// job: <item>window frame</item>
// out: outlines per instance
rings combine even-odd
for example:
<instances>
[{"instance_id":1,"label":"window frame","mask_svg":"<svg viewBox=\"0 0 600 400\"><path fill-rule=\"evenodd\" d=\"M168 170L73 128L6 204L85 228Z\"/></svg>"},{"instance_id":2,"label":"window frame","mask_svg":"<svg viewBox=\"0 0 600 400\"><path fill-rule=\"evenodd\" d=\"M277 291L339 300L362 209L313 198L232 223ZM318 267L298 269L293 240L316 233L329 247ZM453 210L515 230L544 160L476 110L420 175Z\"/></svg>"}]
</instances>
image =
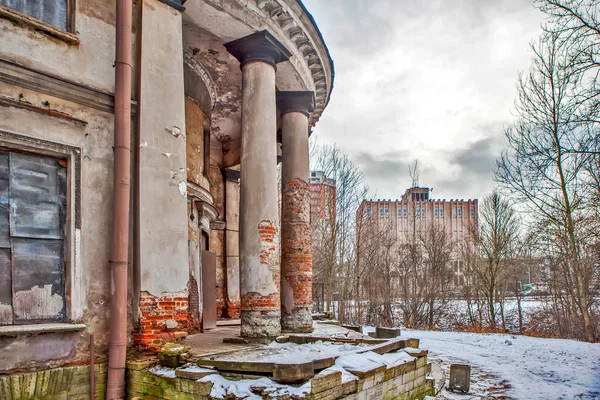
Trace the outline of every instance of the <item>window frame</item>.
<instances>
[{"instance_id":1,"label":"window frame","mask_svg":"<svg viewBox=\"0 0 600 400\"><path fill-rule=\"evenodd\" d=\"M32 27L38 30L72 44L79 44L79 38L77 37L76 24L76 0L66 0L66 30L63 29L41 20L4 5L0 5L0 17L4 17L25 25Z\"/></svg>"},{"instance_id":2,"label":"window frame","mask_svg":"<svg viewBox=\"0 0 600 400\"><path fill-rule=\"evenodd\" d=\"M83 317L83 308L88 290L84 288L74 279L82 279L81 250L81 233L82 229L81 212L81 194L82 190L81 177L82 154L81 148L5 131L0 128L0 149L4 151L18 152L67 160L66 175L66 202L63 249L64 259L64 277L65 317L61 323L70 323ZM41 326L51 324L56 324L56 322L47 321L33 322L25 324L0 325L0 327L31 325Z\"/></svg>"}]
</instances>

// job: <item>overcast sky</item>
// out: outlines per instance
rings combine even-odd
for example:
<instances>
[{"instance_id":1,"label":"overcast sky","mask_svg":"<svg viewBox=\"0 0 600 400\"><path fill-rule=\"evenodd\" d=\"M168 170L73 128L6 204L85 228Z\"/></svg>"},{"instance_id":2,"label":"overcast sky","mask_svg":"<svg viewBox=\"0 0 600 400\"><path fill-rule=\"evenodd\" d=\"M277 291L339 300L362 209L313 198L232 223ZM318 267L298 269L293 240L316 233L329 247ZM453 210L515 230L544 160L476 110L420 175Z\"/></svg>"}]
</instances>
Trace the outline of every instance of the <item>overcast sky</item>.
<instances>
[{"instance_id":1,"label":"overcast sky","mask_svg":"<svg viewBox=\"0 0 600 400\"><path fill-rule=\"evenodd\" d=\"M420 184L435 188L431 196L437 198L481 198L494 188L493 173L496 158L504 146L503 128L511 122L516 81L519 72L528 69L532 55L528 44L541 33L542 14L527 0L303 0L317 22L334 61L336 75L331 100L314 131L319 143L337 143L363 171L373 193L379 198L399 198L410 185L407 166L416 158L420 164Z\"/></svg>"}]
</instances>

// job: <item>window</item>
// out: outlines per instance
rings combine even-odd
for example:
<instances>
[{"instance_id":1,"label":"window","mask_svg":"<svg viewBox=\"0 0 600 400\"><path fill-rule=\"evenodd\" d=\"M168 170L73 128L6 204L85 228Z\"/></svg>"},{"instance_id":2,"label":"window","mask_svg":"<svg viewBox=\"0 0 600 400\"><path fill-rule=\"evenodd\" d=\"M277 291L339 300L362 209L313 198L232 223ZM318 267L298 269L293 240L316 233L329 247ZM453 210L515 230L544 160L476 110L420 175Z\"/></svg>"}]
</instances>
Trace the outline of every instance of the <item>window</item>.
<instances>
[{"instance_id":1,"label":"window","mask_svg":"<svg viewBox=\"0 0 600 400\"><path fill-rule=\"evenodd\" d=\"M385 216L388 217L389 217L389 208L387 205L385 208Z\"/></svg>"},{"instance_id":2,"label":"window","mask_svg":"<svg viewBox=\"0 0 600 400\"><path fill-rule=\"evenodd\" d=\"M316 177L316 172L311 172L311 177Z\"/></svg>"},{"instance_id":3,"label":"window","mask_svg":"<svg viewBox=\"0 0 600 400\"><path fill-rule=\"evenodd\" d=\"M441 206L439 210L440 211L439 215L441 216L439 217L444 217L444 206Z\"/></svg>"},{"instance_id":4,"label":"window","mask_svg":"<svg viewBox=\"0 0 600 400\"><path fill-rule=\"evenodd\" d=\"M471 217L475 217L475 207L473 206L471 206Z\"/></svg>"},{"instance_id":5,"label":"window","mask_svg":"<svg viewBox=\"0 0 600 400\"><path fill-rule=\"evenodd\" d=\"M438 217L439 215L439 208L440 207L436 206L435 205L434 212L435 217Z\"/></svg>"},{"instance_id":6,"label":"window","mask_svg":"<svg viewBox=\"0 0 600 400\"><path fill-rule=\"evenodd\" d=\"M458 206L457 209L457 215L460 219L462 216L462 206Z\"/></svg>"},{"instance_id":7,"label":"window","mask_svg":"<svg viewBox=\"0 0 600 400\"><path fill-rule=\"evenodd\" d=\"M426 208L427 207L423 206L421 212L422 217L425 217L426 215Z\"/></svg>"},{"instance_id":8,"label":"window","mask_svg":"<svg viewBox=\"0 0 600 400\"><path fill-rule=\"evenodd\" d=\"M398 217L402 217L402 207L400 206L398 206L397 211L397 215Z\"/></svg>"},{"instance_id":9,"label":"window","mask_svg":"<svg viewBox=\"0 0 600 400\"><path fill-rule=\"evenodd\" d=\"M454 206L452 206L452 216L455 217L456 217L457 213L457 208L454 204Z\"/></svg>"},{"instance_id":10,"label":"window","mask_svg":"<svg viewBox=\"0 0 600 400\"><path fill-rule=\"evenodd\" d=\"M383 217L384 213L383 215L384 211L382 207L380 207L379 210L379 217Z\"/></svg>"},{"instance_id":11,"label":"window","mask_svg":"<svg viewBox=\"0 0 600 400\"><path fill-rule=\"evenodd\" d=\"M415 215L418 217L420 217L420 216L421 212L420 214L421 209L420 207L416 207L415 211Z\"/></svg>"},{"instance_id":12,"label":"window","mask_svg":"<svg viewBox=\"0 0 600 400\"><path fill-rule=\"evenodd\" d=\"M369 207L371 206L367 207L366 212L367 216L370 217L371 215L371 207Z\"/></svg>"},{"instance_id":13,"label":"window","mask_svg":"<svg viewBox=\"0 0 600 400\"><path fill-rule=\"evenodd\" d=\"M18 12L53 26L61 30L66 31L70 30L69 21L70 15L69 8L70 10L72 0L0 0L0 6L4 6Z\"/></svg>"},{"instance_id":14,"label":"window","mask_svg":"<svg viewBox=\"0 0 600 400\"><path fill-rule=\"evenodd\" d=\"M404 217L407 217L408 216L407 207L405 206L403 210Z\"/></svg>"},{"instance_id":15,"label":"window","mask_svg":"<svg viewBox=\"0 0 600 400\"><path fill-rule=\"evenodd\" d=\"M66 317L65 309L64 232L66 217L66 186L67 178L65 161L43 156L0 151L0 277L0 302L4 311L0 314L0 325L56 321L64 321Z\"/></svg>"}]
</instances>

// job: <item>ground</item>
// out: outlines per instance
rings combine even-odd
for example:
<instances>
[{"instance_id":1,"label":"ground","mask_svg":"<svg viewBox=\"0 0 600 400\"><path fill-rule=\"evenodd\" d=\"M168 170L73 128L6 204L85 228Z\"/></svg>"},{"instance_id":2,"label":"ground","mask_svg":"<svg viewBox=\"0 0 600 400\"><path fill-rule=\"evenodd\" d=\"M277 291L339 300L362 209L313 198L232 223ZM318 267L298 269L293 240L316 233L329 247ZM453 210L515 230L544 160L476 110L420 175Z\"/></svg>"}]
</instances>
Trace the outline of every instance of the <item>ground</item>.
<instances>
[{"instance_id":1,"label":"ground","mask_svg":"<svg viewBox=\"0 0 600 400\"><path fill-rule=\"evenodd\" d=\"M444 370L448 370L450 363L466 363L472 365L471 393L466 395L451 393L444 389L438 394L437 399L459 399L463 400L475 398L532 399L600 399L600 343L594 344L562 339L549 339L501 334L478 334L474 333L403 330L402 334L421 339L420 347L429 350L431 360L439 359Z\"/></svg>"}]
</instances>

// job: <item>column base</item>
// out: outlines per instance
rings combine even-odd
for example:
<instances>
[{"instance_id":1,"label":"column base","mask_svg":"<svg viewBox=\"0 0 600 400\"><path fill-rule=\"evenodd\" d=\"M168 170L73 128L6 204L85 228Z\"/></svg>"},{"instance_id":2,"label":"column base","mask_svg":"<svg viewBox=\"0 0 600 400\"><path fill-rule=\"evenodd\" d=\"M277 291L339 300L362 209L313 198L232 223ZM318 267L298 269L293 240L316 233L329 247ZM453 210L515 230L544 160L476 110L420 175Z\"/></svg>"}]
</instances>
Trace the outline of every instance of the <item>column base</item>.
<instances>
[{"instance_id":1,"label":"column base","mask_svg":"<svg viewBox=\"0 0 600 400\"><path fill-rule=\"evenodd\" d=\"M252 338L274 338L280 335L281 331L280 318L281 320L281 314L280 310L242 310L240 315L241 325L240 335L243 337Z\"/></svg>"},{"instance_id":2,"label":"column base","mask_svg":"<svg viewBox=\"0 0 600 400\"><path fill-rule=\"evenodd\" d=\"M283 312L281 319L281 328L283 332L290 333L310 333L313 331L313 327L312 312L310 307L306 306L307 307L297 307L290 313Z\"/></svg>"}]
</instances>

